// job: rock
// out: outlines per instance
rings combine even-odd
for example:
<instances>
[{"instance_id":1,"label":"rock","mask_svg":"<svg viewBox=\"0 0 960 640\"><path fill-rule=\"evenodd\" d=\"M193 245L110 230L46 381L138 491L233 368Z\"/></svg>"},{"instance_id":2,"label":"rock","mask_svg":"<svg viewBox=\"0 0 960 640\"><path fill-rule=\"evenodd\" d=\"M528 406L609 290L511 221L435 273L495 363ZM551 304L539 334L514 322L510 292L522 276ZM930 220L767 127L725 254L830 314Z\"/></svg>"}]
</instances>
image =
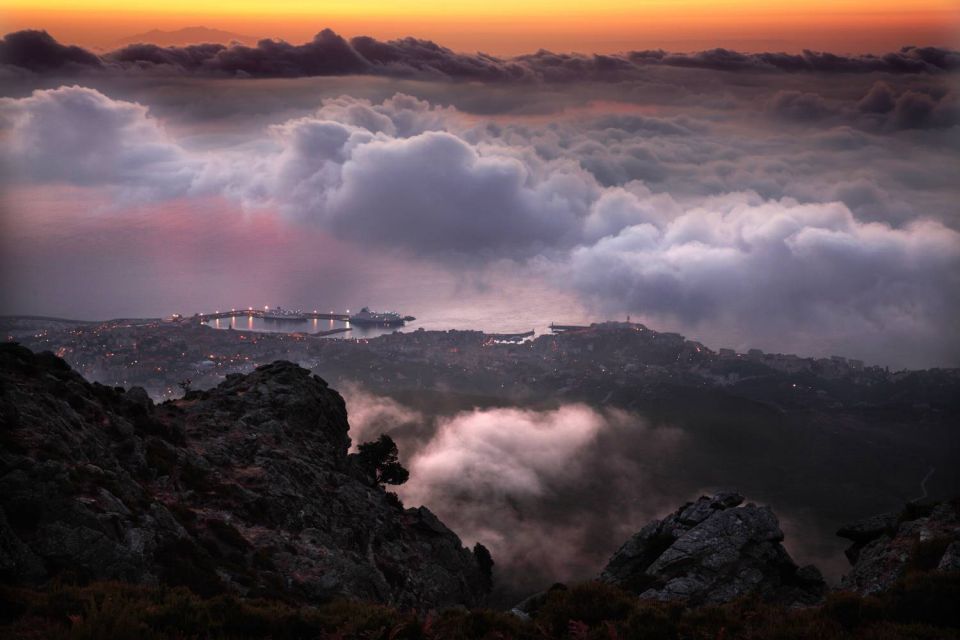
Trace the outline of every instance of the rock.
<instances>
[{"instance_id":1,"label":"rock","mask_svg":"<svg viewBox=\"0 0 960 640\"><path fill-rule=\"evenodd\" d=\"M563 583L555 583L550 588L545 591L539 592L528 597L512 608L509 612L513 615L524 620L530 620L539 612L547 601L550 594L559 591L565 591L569 588Z\"/></svg>"},{"instance_id":2,"label":"rock","mask_svg":"<svg viewBox=\"0 0 960 640\"><path fill-rule=\"evenodd\" d=\"M358 472L349 455L349 428L344 400L321 379L293 363L278 361L244 376L232 376L210 391L191 391L184 399L155 405L137 388L126 391L88 383L52 354L38 354L10 343L0 345L0 579L5 584L41 585L54 579L112 579L149 584L184 585L205 596L228 591L244 595L277 596L306 603L344 596L418 608L482 604L489 587L489 569L427 508L404 509L397 499Z\"/></svg>"},{"instance_id":3,"label":"rock","mask_svg":"<svg viewBox=\"0 0 960 640\"><path fill-rule=\"evenodd\" d=\"M878 593L890 589L911 569L918 571L960 571L960 512L956 501L937 503L911 503L899 514L888 514L873 517L842 527L837 534L854 542L845 552L853 567L840 583L843 588L865 595Z\"/></svg>"},{"instance_id":4,"label":"rock","mask_svg":"<svg viewBox=\"0 0 960 640\"><path fill-rule=\"evenodd\" d=\"M133 404L140 407L145 410L149 410L153 405L152 401L144 388L137 386L135 386L126 391L126 399Z\"/></svg>"},{"instance_id":5,"label":"rock","mask_svg":"<svg viewBox=\"0 0 960 640\"><path fill-rule=\"evenodd\" d=\"M960 541L954 540L947 548L936 568L941 571L960 571Z\"/></svg>"},{"instance_id":6,"label":"rock","mask_svg":"<svg viewBox=\"0 0 960 640\"><path fill-rule=\"evenodd\" d=\"M869 517L841 527L837 532L838 536L851 540L855 543L845 550L846 557L852 564L857 562L861 551L872 542L885 535L893 532L897 524L897 514L883 514Z\"/></svg>"},{"instance_id":7,"label":"rock","mask_svg":"<svg viewBox=\"0 0 960 640\"><path fill-rule=\"evenodd\" d=\"M601 574L600 579L633 591L644 599L684 601L692 605L722 603L747 595L757 595L768 601L791 604L813 604L821 599L825 589L823 578L813 566L798 568L781 545L783 535L776 517L769 508L750 504L740 507L743 497L733 493L722 493L686 504L664 519L651 522L624 544L613 556Z\"/></svg>"},{"instance_id":8,"label":"rock","mask_svg":"<svg viewBox=\"0 0 960 640\"><path fill-rule=\"evenodd\" d=\"M887 513L888 514L875 515L842 527L838 530L837 535L850 540L863 543L869 542L894 529L897 523L897 514Z\"/></svg>"}]
</instances>

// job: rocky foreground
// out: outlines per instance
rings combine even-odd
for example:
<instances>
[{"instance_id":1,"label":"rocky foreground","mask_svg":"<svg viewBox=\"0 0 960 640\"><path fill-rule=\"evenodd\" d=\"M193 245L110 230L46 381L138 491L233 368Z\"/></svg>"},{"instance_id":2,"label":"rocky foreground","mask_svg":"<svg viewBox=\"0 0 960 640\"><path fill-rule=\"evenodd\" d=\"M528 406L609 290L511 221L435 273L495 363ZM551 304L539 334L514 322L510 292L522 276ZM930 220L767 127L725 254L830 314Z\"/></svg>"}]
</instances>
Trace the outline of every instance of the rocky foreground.
<instances>
[{"instance_id":1,"label":"rocky foreground","mask_svg":"<svg viewBox=\"0 0 960 640\"><path fill-rule=\"evenodd\" d=\"M960 638L960 502L912 503L903 511L851 523L837 533L853 542L847 553L852 566L839 591L828 589L816 567L798 567L782 545L784 536L774 512L731 492L703 497L644 527L615 553L596 581L551 589L531 597L508 614L481 611L492 582L492 559L479 544L472 552L426 508L405 509L350 449L345 401L320 378L289 362L275 362L247 375L233 375L211 391L188 391L182 399L156 405L137 387L125 390L87 382L51 353L36 354L13 343L0 345L0 634L18 638L61 637L71 628L75 637L184 637L245 637L470 638L703 637ZM415 613L445 609L440 620Z\"/></svg>"},{"instance_id":2,"label":"rocky foreground","mask_svg":"<svg viewBox=\"0 0 960 640\"><path fill-rule=\"evenodd\" d=\"M472 552L426 508L406 509L350 456L347 415L343 399L320 378L287 361L266 365L249 375L232 376L214 390L187 393L184 399L156 406L141 388L126 390L89 383L50 353L37 355L14 344L0 344L0 584L43 585L55 580L81 581L113 580L146 585L182 585L203 596L229 593L314 603L340 596L387 603L401 607L474 606L481 604L490 585L489 555L483 549Z\"/></svg>"},{"instance_id":3,"label":"rocky foreground","mask_svg":"<svg viewBox=\"0 0 960 640\"><path fill-rule=\"evenodd\" d=\"M846 552L852 566L838 590L829 590L819 570L811 565L798 567L781 543L785 537L771 508L744 502L744 497L734 493L721 493L684 504L665 518L649 523L622 545L599 575L599 581L634 594L642 602L678 604L690 608L710 607L747 599L789 608L811 608L823 605L831 595L842 593L875 598L893 592L918 574L960 576L960 501L909 504L901 513L877 515L845 526L837 534L854 542ZM525 619L536 616L558 589L565 590L564 585L554 585L551 589L534 595L517 605L513 612Z\"/></svg>"}]
</instances>

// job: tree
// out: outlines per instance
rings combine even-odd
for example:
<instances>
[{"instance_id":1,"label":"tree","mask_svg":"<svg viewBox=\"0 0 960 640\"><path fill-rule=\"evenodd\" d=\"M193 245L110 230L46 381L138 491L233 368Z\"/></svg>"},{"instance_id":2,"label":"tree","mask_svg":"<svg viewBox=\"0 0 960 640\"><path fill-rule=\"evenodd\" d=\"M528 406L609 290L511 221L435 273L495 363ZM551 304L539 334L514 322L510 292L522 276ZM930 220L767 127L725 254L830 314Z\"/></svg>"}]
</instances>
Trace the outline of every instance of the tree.
<instances>
[{"instance_id":1,"label":"tree","mask_svg":"<svg viewBox=\"0 0 960 640\"><path fill-rule=\"evenodd\" d=\"M360 466L369 473L374 475L378 484L384 484L401 485L409 479L409 472L400 463L398 459L398 448L390 436L384 434L380 436L378 440L358 445L357 461Z\"/></svg>"}]
</instances>

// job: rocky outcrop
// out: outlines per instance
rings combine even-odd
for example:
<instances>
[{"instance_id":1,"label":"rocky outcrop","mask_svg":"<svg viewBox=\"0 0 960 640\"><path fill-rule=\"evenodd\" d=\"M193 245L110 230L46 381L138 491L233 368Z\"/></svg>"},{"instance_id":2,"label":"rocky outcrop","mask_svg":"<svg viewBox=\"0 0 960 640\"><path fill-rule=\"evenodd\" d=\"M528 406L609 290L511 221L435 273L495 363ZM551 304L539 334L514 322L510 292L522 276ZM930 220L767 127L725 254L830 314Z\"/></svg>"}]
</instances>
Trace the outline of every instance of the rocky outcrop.
<instances>
[{"instance_id":1,"label":"rocky outcrop","mask_svg":"<svg viewBox=\"0 0 960 640\"><path fill-rule=\"evenodd\" d=\"M960 509L957 501L936 504L911 503L899 514L887 514L871 517L842 527L836 534L854 542L845 552L853 567L840 583L843 588L865 595L886 591L910 571L960 571Z\"/></svg>"},{"instance_id":2,"label":"rocky outcrop","mask_svg":"<svg viewBox=\"0 0 960 640\"><path fill-rule=\"evenodd\" d=\"M189 393L181 400L155 405L141 389L126 390L88 383L53 354L35 354L14 344L0 345L0 582L39 585L58 576L81 580L110 579L149 584L185 585L204 595L226 591L307 602L342 596L374 600L409 608L480 604L489 586L490 559L484 548L471 553L427 508L405 509L348 455L348 422L343 398L318 377L290 362L275 362L245 376L233 375L213 390Z\"/></svg>"},{"instance_id":3,"label":"rocky outcrop","mask_svg":"<svg viewBox=\"0 0 960 640\"><path fill-rule=\"evenodd\" d=\"M743 498L735 493L722 493L686 504L664 519L651 522L624 544L612 557L601 575L601 580L629 589L645 599L666 600L682 600L692 605L722 603L747 595L755 595L771 602L813 604L822 598L825 586L821 573L812 566L800 568L792 560L781 544L784 536L771 509L750 504L742 507Z\"/></svg>"}]
</instances>

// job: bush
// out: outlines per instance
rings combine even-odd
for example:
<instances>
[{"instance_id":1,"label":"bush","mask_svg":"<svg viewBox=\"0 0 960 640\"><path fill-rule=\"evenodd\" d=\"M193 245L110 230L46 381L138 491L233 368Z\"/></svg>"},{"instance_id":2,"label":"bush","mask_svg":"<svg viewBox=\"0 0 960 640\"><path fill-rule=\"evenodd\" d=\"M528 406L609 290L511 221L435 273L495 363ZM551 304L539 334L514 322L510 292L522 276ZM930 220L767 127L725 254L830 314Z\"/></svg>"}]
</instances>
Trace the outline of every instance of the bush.
<instances>
[{"instance_id":1,"label":"bush","mask_svg":"<svg viewBox=\"0 0 960 640\"><path fill-rule=\"evenodd\" d=\"M908 575L892 590L883 596L885 608L892 612L892 617L899 622L915 624L925 623L945 627L960 628L960 581L960 572L931 572L924 574L916 574Z\"/></svg>"},{"instance_id":2,"label":"bush","mask_svg":"<svg viewBox=\"0 0 960 640\"><path fill-rule=\"evenodd\" d=\"M375 477L378 484L384 484L401 485L409 479L409 472L399 463L397 446L390 436L383 434L376 441L360 444L356 456L357 462L362 469Z\"/></svg>"},{"instance_id":3,"label":"bush","mask_svg":"<svg viewBox=\"0 0 960 640\"><path fill-rule=\"evenodd\" d=\"M636 609L628 618L625 625L627 638L642 638L646 640L674 640L679 637L676 621L664 608L652 606L643 606Z\"/></svg>"},{"instance_id":4,"label":"bush","mask_svg":"<svg viewBox=\"0 0 960 640\"><path fill-rule=\"evenodd\" d=\"M823 616L834 621L848 631L855 629L869 623L875 622L882 618L881 606L870 598L864 598L850 592L841 592L829 595L822 609Z\"/></svg>"},{"instance_id":5,"label":"bush","mask_svg":"<svg viewBox=\"0 0 960 640\"><path fill-rule=\"evenodd\" d=\"M196 594L206 597L220 594L225 589L216 570L216 565L208 552L188 539L176 539L163 544L157 549L155 558L163 570L162 578L167 585L186 587Z\"/></svg>"},{"instance_id":6,"label":"bush","mask_svg":"<svg viewBox=\"0 0 960 640\"><path fill-rule=\"evenodd\" d=\"M601 582L586 582L564 590L556 589L549 593L546 601L536 616L536 621L556 637L564 637L569 634L571 621L582 623L591 628L597 627L606 622L625 621L638 604L635 596L617 587Z\"/></svg>"}]
</instances>

